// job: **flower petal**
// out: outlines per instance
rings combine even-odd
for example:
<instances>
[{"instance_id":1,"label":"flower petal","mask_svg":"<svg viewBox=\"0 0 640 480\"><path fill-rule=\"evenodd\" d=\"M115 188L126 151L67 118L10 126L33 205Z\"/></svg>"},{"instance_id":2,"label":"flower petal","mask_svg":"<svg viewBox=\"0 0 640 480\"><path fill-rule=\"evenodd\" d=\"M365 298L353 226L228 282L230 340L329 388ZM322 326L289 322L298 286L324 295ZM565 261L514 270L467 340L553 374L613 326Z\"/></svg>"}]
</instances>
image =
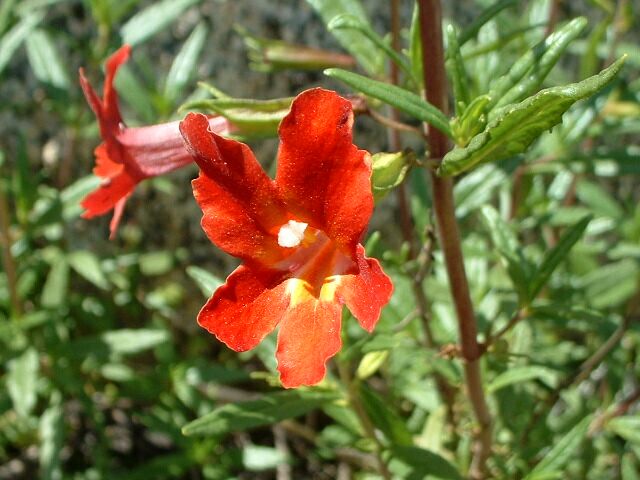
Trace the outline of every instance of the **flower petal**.
<instances>
[{"instance_id":1,"label":"flower petal","mask_svg":"<svg viewBox=\"0 0 640 480\"><path fill-rule=\"evenodd\" d=\"M250 261L255 261L265 265L271 265L288 254L277 242L278 228L288 222L288 215L279 197L274 182L268 177L247 146L239 142L221 137L210 131L207 118L201 114L190 114L179 124L188 149L194 157L201 170L198 178L192 182L195 197L203 212L202 227L212 242L231 255Z\"/></svg>"},{"instance_id":2,"label":"flower petal","mask_svg":"<svg viewBox=\"0 0 640 480\"><path fill-rule=\"evenodd\" d=\"M126 169L122 168L121 172L115 176L106 179L99 188L86 196L80 204L86 210L81 217L85 218L91 218L105 213L114 208L119 201L126 198L134 189L138 182L136 179L129 175Z\"/></svg>"},{"instance_id":3,"label":"flower petal","mask_svg":"<svg viewBox=\"0 0 640 480\"><path fill-rule=\"evenodd\" d=\"M352 144L353 111L351 103L334 92L317 88L302 92L293 102L290 113L283 119L279 131L281 141L278 160L276 182L288 206L298 219L322 230L343 249L354 256L356 246L365 230L373 209L373 200L370 181L371 169L369 154Z\"/></svg>"},{"instance_id":4,"label":"flower petal","mask_svg":"<svg viewBox=\"0 0 640 480\"><path fill-rule=\"evenodd\" d=\"M379 318L381 310L389 301L393 292L393 285L390 278L384 273L377 259L367 258L363 246L358 244L356 257L359 268L359 274L342 276L337 289L337 295L342 298L351 312L365 330L372 332Z\"/></svg>"},{"instance_id":5,"label":"flower petal","mask_svg":"<svg viewBox=\"0 0 640 480\"><path fill-rule=\"evenodd\" d=\"M225 284L216 291L198 315L198 323L224 343L230 348L236 351L245 351L254 347L268 334L276 327L289 303L289 297L286 293L286 287L280 272L259 273L243 265L235 270L227 279Z\"/></svg>"},{"instance_id":6,"label":"flower petal","mask_svg":"<svg viewBox=\"0 0 640 480\"><path fill-rule=\"evenodd\" d=\"M127 158L127 163L133 163L145 177L149 177L161 175L193 163L193 156L187 151L179 127L179 121L125 129L117 136L117 140L122 146ZM230 123L223 117L210 117L209 122L210 131L220 134L228 134L231 129Z\"/></svg>"},{"instance_id":7,"label":"flower petal","mask_svg":"<svg viewBox=\"0 0 640 480\"><path fill-rule=\"evenodd\" d=\"M103 88L103 109L104 120L112 124L114 128L119 128L119 125L122 121L119 109L117 92L114 86L115 76L120 66L127 62L130 56L131 49L130 45L124 45L110 56L106 63L105 71L105 80Z\"/></svg>"},{"instance_id":8,"label":"flower petal","mask_svg":"<svg viewBox=\"0 0 640 480\"><path fill-rule=\"evenodd\" d=\"M337 302L319 300L309 294L305 300L287 309L280 323L276 356L282 384L286 388L291 388L303 385L314 385L321 381L326 373L326 361L341 349L341 339L340 335L342 306Z\"/></svg>"}]
</instances>

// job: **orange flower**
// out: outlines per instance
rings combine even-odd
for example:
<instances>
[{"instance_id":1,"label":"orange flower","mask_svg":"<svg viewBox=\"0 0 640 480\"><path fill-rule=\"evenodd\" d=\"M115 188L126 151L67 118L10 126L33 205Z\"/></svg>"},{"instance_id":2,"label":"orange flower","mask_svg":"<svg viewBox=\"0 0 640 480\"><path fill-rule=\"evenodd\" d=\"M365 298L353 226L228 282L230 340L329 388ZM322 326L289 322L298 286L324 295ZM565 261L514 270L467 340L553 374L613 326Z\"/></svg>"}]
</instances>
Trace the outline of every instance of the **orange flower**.
<instances>
[{"instance_id":1,"label":"orange flower","mask_svg":"<svg viewBox=\"0 0 640 480\"><path fill-rule=\"evenodd\" d=\"M370 155L352 144L353 113L351 103L334 92L313 88L299 95L279 127L280 145L276 179L269 178L246 145L220 136L210 130L207 117L190 113L180 125L187 146L200 168L200 177L193 181L194 195L203 212L202 227L213 243L244 262L227 279L225 284L217 290L199 313L198 323L235 351L244 351L253 348L278 325L279 330L276 356L282 383L285 387L316 384L325 376L325 362L339 351L342 304L346 305L365 330L372 331L383 307L389 300L394 287L375 259L366 258L361 241L373 210Z\"/></svg>"}]
</instances>

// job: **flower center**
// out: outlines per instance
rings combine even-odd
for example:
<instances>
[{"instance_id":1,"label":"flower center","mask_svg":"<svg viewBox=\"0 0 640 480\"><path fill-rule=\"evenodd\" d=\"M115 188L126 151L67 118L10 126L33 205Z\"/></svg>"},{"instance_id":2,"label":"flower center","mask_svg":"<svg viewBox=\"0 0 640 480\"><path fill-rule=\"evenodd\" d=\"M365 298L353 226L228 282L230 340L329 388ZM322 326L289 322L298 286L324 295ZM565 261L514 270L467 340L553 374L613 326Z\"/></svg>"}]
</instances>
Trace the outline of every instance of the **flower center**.
<instances>
[{"instance_id":1,"label":"flower center","mask_svg":"<svg viewBox=\"0 0 640 480\"><path fill-rule=\"evenodd\" d=\"M299 246L305 237L305 231L308 227L308 223L298 222L294 220L289 220L286 224L282 225L278 233L278 243L281 247L290 248Z\"/></svg>"}]
</instances>

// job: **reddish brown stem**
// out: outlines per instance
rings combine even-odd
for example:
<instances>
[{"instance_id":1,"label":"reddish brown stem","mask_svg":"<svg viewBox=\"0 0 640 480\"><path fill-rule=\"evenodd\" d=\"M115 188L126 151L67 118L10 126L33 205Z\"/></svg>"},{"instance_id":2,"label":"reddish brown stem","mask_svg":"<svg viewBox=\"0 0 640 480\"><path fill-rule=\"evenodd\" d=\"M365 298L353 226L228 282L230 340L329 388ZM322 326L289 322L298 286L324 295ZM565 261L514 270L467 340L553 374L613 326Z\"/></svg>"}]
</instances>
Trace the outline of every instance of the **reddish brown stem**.
<instances>
[{"instance_id":1,"label":"reddish brown stem","mask_svg":"<svg viewBox=\"0 0 640 480\"><path fill-rule=\"evenodd\" d=\"M11 234L10 230L11 226L9 208L5 191L0 184L0 244L2 248L2 261L4 270L6 275L12 313L14 318L20 318L22 314L22 307L17 288L17 277L15 261L11 253Z\"/></svg>"},{"instance_id":2,"label":"reddish brown stem","mask_svg":"<svg viewBox=\"0 0 640 480\"><path fill-rule=\"evenodd\" d=\"M486 478L486 461L491 451L491 417L483 389L480 366L480 358L482 351L477 340L477 327L462 255L461 242L455 215L455 206L453 196L453 183L451 179L438 177L434 170L430 171L434 209L439 240L442 249L457 317L468 394L479 428L474 447L474 454L469 474L471 478ZM418 0L421 32L423 69L427 100L448 115L448 99L442 31L442 12L439 0ZM431 157L442 158L448 151L450 147L448 138L437 129L427 125Z\"/></svg>"}]
</instances>

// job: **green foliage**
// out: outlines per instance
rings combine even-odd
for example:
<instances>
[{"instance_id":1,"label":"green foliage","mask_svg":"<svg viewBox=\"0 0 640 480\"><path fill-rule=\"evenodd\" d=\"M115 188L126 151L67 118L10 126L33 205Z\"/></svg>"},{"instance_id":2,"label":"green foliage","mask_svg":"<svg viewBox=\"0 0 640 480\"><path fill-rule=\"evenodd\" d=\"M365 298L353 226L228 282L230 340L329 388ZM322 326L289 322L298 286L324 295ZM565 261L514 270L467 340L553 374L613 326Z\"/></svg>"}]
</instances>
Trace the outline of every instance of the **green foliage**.
<instances>
[{"instance_id":1,"label":"green foliage","mask_svg":"<svg viewBox=\"0 0 640 480\"><path fill-rule=\"evenodd\" d=\"M410 115L415 118L430 124L437 128L448 136L452 135L448 120L442 113L432 105L415 94L405 89L382 82L370 79L361 75L339 69L327 69L324 73L328 76L339 80L359 91L367 95L384 102Z\"/></svg>"},{"instance_id":2,"label":"green foliage","mask_svg":"<svg viewBox=\"0 0 640 480\"><path fill-rule=\"evenodd\" d=\"M342 47L352 55L362 67L366 71L371 75L380 75L384 70L383 57L382 53L367 34L372 31L366 14L359 0L306 0L320 16L325 24L329 27L336 17L347 15L358 20L361 27L357 29L342 29L336 28L331 31Z\"/></svg>"},{"instance_id":3,"label":"green foliage","mask_svg":"<svg viewBox=\"0 0 640 480\"><path fill-rule=\"evenodd\" d=\"M517 104L503 107L489 123L484 131L476 136L464 147L456 147L445 156L439 169L439 174L443 176L456 175L483 163L502 160L524 152L540 135L562 121L562 115L577 101L593 95L606 86L613 80L624 64L625 57L623 57L599 74L577 83L561 87L551 87Z\"/></svg>"}]
</instances>

